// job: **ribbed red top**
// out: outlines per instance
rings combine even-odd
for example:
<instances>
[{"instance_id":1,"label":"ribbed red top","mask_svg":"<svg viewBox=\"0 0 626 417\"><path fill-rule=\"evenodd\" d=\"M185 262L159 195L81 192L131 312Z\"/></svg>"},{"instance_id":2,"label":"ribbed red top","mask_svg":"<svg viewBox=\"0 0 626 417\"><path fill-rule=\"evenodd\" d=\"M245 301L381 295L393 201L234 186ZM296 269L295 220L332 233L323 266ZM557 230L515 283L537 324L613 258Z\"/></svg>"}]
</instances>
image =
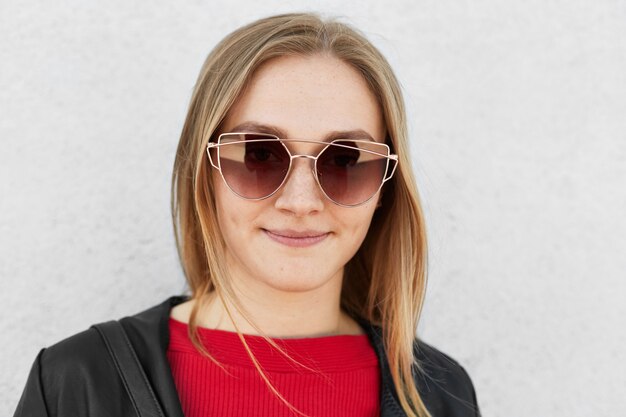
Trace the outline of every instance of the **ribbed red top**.
<instances>
[{"instance_id":1,"label":"ribbed red top","mask_svg":"<svg viewBox=\"0 0 626 417\"><path fill-rule=\"evenodd\" d=\"M245 335L245 339L269 379L282 396L300 411L311 417L324 416L378 416L380 411L379 404L380 376L377 357L366 335L349 336L349 335L291 339L271 339L305 367L295 364L270 345L260 336ZM208 351L224 366L224 370L199 353L192 344L187 334L188 324L169 318L170 340L167 354L185 417L215 416L226 417L245 416L270 417L297 416L268 387L259 374L236 333L227 331L199 328L200 337Z\"/></svg>"}]
</instances>

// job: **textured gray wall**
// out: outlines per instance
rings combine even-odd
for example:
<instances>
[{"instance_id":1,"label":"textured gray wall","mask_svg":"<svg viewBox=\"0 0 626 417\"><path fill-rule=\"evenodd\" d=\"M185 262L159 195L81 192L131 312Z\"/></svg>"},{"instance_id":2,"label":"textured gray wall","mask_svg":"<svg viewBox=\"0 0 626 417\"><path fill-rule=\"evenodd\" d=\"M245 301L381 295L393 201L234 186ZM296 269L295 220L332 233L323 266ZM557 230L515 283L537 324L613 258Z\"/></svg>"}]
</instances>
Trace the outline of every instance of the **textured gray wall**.
<instances>
[{"instance_id":1,"label":"textured gray wall","mask_svg":"<svg viewBox=\"0 0 626 417\"><path fill-rule=\"evenodd\" d=\"M427 212L431 245L429 293L420 330L423 337L464 364L474 379L484 416L558 416L623 415L626 404L626 288L624 274L626 267L626 3L618 0L424 1L354 2L265 1L204 2L0 2L0 273L5 311L0 330L0 415L11 415L37 351L96 322L135 313L186 289L175 253L169 217L169 181L174 153L193 83L208 51L225 33L255 18L278 12L312 10L342 16L365 31L390 59L402 81L409 109L415 167Z\"/></svg>"}]
</instances>

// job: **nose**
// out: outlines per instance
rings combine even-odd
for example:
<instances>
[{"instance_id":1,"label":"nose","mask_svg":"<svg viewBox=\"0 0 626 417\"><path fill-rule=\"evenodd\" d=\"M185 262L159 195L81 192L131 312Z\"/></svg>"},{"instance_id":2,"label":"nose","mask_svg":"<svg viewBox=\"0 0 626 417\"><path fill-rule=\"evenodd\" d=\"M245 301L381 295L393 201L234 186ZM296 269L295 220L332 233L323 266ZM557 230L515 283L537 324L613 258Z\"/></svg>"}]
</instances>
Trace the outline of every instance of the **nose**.
<instances>
[{"instance_id":1,"label":"nose","mask_svg":"<svg viewBox=\"0 0 626 417\"><path fill-rule=\"evenodd\" d=\"M275 207L282 211L289 212L299 217L312 213L323 210L324 206L324 197L316 180L313 170L314 163L313 159L305 155L293 159L292 164L291 171L288 176L285 183L278 193L278 197L275 202Z\"/></svg>"}]
</instances>

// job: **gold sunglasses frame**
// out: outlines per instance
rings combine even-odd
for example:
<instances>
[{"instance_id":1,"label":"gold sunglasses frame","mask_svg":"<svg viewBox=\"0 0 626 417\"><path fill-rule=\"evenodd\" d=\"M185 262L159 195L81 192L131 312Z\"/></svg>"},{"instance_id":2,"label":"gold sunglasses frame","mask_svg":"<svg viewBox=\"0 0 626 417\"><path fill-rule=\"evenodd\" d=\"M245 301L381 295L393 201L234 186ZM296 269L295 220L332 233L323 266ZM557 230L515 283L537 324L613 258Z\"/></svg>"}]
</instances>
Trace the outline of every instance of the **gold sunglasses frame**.
<instances>
[{"instance_id":1,"label":"gold sunglasses frame","mask_svg":"<svg viewBox=\"0 0 626 417\"><path fill-rule=\"evenodd\" d=\"M210 163L214 168L218 170L222 179L226 185L234 194L243 199L253 201L260 201L271 197L283 187L290 175L293 165L294 158L304 158L313 160L313 168L312 173L319 188L324 196L333 203L343 207L356 207L364 204L371 200L380 190L386 181L392 178L398 165L398 155L390 153L390 148L386 143L375 142L371 140L349 139L336 139L330 142L322 141L299 139L282 139L275 135L271 134L255 132L227 132L219 135L217 142L208 142L206 150ZM234 190L228 183L221 169L219 151L220 147L233 144L258 142L267 141L273 139L278 141L284 148L290 158L289 164L287 170L283 179L279 186L271 193L266 196L258 198L251 198L243 196ZM365 152L386 158L385 174L377 190L368 198L364 201L359 203L350 205L340 203L332 199L324 190L319 180L317 170L317 162L320 155L331 146L337 146L350 149L356 149L361 152ZM289 143L308 143L325 145L316 155L298 154L293 154L286 145ZM355 143L365 143L369 145L373 144L379 146L384 146L388 154L384 154L370 150L336 143L338 141L349 141ZM251 135L267 136L263 139L242 140L225 143L221 143L223 137L232 136ZM217 153L216 157L217 161L213 161L211 154L211 149L215 149ZM390 173L389 168L390 160L395 162Z\"/></svg>"}]
</instances>

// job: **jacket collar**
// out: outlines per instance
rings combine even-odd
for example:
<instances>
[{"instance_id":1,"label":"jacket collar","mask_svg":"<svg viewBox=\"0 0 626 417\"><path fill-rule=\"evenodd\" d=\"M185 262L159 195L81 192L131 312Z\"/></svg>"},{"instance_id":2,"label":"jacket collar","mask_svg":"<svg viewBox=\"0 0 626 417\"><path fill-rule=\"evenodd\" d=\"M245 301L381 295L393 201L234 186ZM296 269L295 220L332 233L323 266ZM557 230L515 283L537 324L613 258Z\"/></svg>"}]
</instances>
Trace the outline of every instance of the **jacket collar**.
<instances>
[{"instance_id":1,"label":"jacket collar","mask_svg":"<svg viewBox=\"0 0 626 417\"><path fill-rule=\"evenodd\" d=\"M147 376L151 383L166 416L171 417L184 417L169 363L166 356L169 343L169 322L170 312L173 307L188 300L189 296L171 296L160 304L133 316L127 317L120 320L128 335ZM367 334L378 358L381 372L381 390L380 394L381 406L381 417L405 417L406 415L400 406L392 380L382 341L382 330L366 321L359 319L359 323Z\"/></svg>"},{"instance_id":2,"label":"jacket collar","mask_svg":"<svg viewBox=\"0 0 626 417\"><path fill-rule=\"evenodd\" d=\"M391 374L383 342L382 329L361 318L355 318L367 334L371 344L375 349L378 359L381 375L381 384L380 401L381 417L406 417L406 414L400 405Z\"/></svg>"}]
</instances>

